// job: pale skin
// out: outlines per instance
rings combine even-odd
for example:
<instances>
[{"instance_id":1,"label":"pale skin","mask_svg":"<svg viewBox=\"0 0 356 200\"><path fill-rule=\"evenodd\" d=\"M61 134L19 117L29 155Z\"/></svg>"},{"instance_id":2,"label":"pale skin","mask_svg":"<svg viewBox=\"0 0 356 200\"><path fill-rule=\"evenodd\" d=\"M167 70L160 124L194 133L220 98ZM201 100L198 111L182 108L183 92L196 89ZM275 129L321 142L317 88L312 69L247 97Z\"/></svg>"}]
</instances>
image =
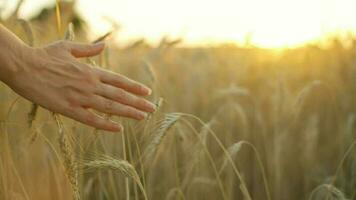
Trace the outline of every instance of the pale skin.
<instances>
[{"instance_id":1,"label":"pale skin","mask_svg":"<svg viewBox=\"0 0 356 200\"><path fill-rule=\"evenodd\" d=\"M142 84L128 78L122 75L107 71L98 67L94 67L80 61L76 58L94 56L100 54L104 48L105 43L98 43L93 45L64 41L58 41L43 47L30 47L24 43L8 30L0 24L0 80L11 88L17 93L23 97L49 110L63 115L85 124L96 128L113 132L122 131L123 129L122 125L113 121L104 118L91 111L91 109L104 113L141 120L145 118L149 112L153 112L156 108L154 104L144 99L143 96L150 95L151 90Z\"/></svg>"}]
</instances>

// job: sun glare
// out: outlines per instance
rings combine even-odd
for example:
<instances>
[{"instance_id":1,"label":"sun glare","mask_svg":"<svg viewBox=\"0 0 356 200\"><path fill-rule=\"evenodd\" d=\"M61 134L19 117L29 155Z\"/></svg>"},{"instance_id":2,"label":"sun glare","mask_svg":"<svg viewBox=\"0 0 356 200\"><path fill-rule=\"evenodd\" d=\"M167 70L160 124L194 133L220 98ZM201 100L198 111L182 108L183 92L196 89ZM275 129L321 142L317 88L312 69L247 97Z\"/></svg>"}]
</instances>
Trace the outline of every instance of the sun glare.
<instances>
[{"instance_id":1,"label":"sun glare","mask_svg":"<svg viewBox=\"0 0 356 200\"><path fill-rule=\"evenodd\" d=\"M187 45L195 45L230 42L241 44L247 41L251 44L262 47L272 48L279 47L291 47L298 46L307 42L318 40L328 34L340 31L356 31L356 15L354 11L356 4L355 0L236 0L181 0L177 1L155 0L148 1L130 0L102 0L99 5L97 0L79 0L77 6L78 10L90 23L96 34L101 34L110 29L110 25L103 20L102 16L110 17L122 26L118 39L122 43L139 38L144 38L153 43L158 42L164 35L173 38L182 37ZM23 10L23 15L30 15L33 9L42 4L48 4L48 0L27 0Z\"/></svg>"}]
</instances>

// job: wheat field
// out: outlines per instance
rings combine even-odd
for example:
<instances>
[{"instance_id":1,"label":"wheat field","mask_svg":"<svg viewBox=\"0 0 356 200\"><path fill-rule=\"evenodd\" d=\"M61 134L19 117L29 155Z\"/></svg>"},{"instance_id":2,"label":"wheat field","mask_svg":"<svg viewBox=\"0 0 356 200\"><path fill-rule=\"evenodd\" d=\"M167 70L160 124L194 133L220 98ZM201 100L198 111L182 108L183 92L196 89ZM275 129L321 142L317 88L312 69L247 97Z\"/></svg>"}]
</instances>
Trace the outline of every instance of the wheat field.
<instances>
[{"instance_id":1,"label":"wheat field","mask_svg":"<svg viewBox=\"0 0 356 200\"><path fill-rule=\"evenodd\" d=\"M356 199L356 153L355 148L356 124L356 40L350 35L346 42L337 38L330 39L326 47L312 44L293 49L278 51L248 46L222 45L213 47L189 48L180 46L180 40L163 39L158 46L149 45L142 39L124 47L119 47L112 44L107 47L103 54L90 60L83 61L117 72L144 83L153 89L153 93L149 98L159 109L145 120L140 122L110 116L106 116L122 123L125 129L123 133L108 133L88 127L48 111L20 97L3 84L0 84L0 200L60 200L64 199L129 200L292 200L310 199L337 200ZM37 46L60 39L91 42L86 35L89 31L84 22L77 18L70 3L64 3L59 7L49 10L42 16L26 21L18 19L16 11L2 22L28 44ZM107 39L109 44L111 39L106 35L98 40Z\"/></svg>"}]
</instances>

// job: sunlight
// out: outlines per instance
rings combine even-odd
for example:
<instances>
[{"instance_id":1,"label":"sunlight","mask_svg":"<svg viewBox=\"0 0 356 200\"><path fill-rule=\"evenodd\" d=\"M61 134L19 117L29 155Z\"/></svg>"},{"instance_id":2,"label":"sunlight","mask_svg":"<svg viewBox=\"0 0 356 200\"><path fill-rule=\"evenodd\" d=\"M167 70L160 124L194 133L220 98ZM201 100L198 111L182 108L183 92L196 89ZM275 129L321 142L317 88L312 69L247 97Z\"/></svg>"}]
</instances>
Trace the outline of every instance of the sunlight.
<instances>
[{"instance_id":1,"label":"sunlight","mask_svg":"<svg viewBox=\"0 0 356 200\"><path fill-rule=\"evenodd\" d=\"M164 35L172 38L183 37L186 45L194 45L231 42L240 44L245 42L248 37L250 43L257 46L270 48L279 47L294 47L308 42L317 40L326 35L337 31L356 30L356 15L353 10L356 6L356 2L352 0L253 0L246 1L242 0L222 0L216 1L196 0L192 1L188 0L171 1L159 0L144 1L134 0L102 0L99 7L97 0L79 0L77 6L78 10L94 29L96 34L100 35L110 29L110 25L102 19L102 16L110 17L122 26L118 40L123 43L139 38L147 38L148 42L157 43ZM22 10L25 15L29 15L38 6L52 1L43 0L28 0Z\"/></svg>"},{"instance_id":2,"label":"sunlight","mask_svg":"<svg viewBox=\"0 0 356 200\"><path fill-rule=\"evenodd\" d=\"M197 0L193 1L185 0L175 1L153 0L148 2L144 2L135 0L126 1L108 0L106 6L103 7L103 12L97 10L98 14L105 14L117 20L123 25L123 40L138 37L145 37L154 42L164 35L175 37L183 37L187 44L203 44L221 42L229 42L244 43L248 35L252 44L263 47L280 47L295 46L315 40L329 33L332 33L338 30L355 30L356 26L356 16L352 10L356 5L355 1L349 0L271 0L267 1L257 0L241 1L243 0L231 0L209 1ZM86 7L90 10L94 10L95 4L91 0L80 3L79 8ZM95 18L95 13L93 16L87 15L90 18Z\"/></svg>"}]
</instances>

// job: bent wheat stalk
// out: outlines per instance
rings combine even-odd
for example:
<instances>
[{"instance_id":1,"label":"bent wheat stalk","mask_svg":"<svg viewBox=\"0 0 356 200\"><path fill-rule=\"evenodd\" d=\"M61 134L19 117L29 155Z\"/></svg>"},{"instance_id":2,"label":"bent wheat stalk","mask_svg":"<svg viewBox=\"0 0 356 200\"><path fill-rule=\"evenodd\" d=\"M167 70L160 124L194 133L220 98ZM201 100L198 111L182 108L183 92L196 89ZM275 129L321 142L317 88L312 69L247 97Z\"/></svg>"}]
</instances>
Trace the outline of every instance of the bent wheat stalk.
<instances>
[{"instance_id":1,"label":"bent wheat stalk","mask_svg":"<svg viewBox=\"0 0 356 200\"><path fill-rule=\"evenodd\" d=\"M169 131L180 118L181 116L181 114L177 113L169 113L168 115L167 113L163 121L159 126L158 130L155 133L152 140L151 141L145 150L144 153L143 158L144 156L145 162L143 163L147 163L149 161L153 160L153 158L157 151L159 146L161 143L163 139Z\"/></svg>"},{"instance_id":2,"label":"bent wheat stalk","mask_svg":"<svg viewBox=\"0 0 356 200\"><path fill-rule=\"evenodd\" d=\"M99 169L108 169L120 172L123 175L128 178L130 178L136 182L136 183L139 187L143 195L145 200L149 200L143 186L140 180L140 178L134 167L128 162L126 160L116 159L106 155L101 155L98 159L82 163L86 169L90 169L94 168Z\"/></svg>"},{"instance_id":3,"label":"bent wheat stalk","mask_svg":"<svg viewBox=\"0 0 356 200\"><path fill-rule=\"evenodd\" d=\"M221 141L212 130L208 127L207 128L207 129L211 135L212 135L214 140L216 141L218 145L221 149L229 162L233 168L233 170L236 175L241 183L240 188L243 188L243 193L246 194L248 194L245 192L248 192L246 183L242 177L242 176L234 162L232 158L227 149L226 149ZM206 124L199 118L194 115L185 113L177 113L180 114L182 116L187 116L185 117L191 118L196 120L202 125Z\"/></svg>"},{"instance_id":4,"label":"bent wheat stalk","mask_svg":"<svg viewBox=\"0 0 356 200\"><path fill-rule=\"evenodd\" d=\"M228 199L228 197L225 191L222 181L218 172L218 170L213 158L208 149L206 145L202 140L199 134L195 129L191 123L186 119L182 119L182 120L193 132L198 139L202 146L205 153L206 153L208 160L210 163L213 169L214 173L215 176L222 196L224 200Z\"/></svg>"},{"instance_id":5,"label":"bent wheat stalk","mask_svg":"<svg viewBox=\"0 0 356 200\"><path fill-rule=\"evenodd\" d=\"M238 153L244 144L245 145L250 146L254 153L255 153L258 164L259 165L263 180L266 194L268 200L271 200L270 190L269 190L267 177L266 176L265 170L263 166L262 160L255 146L249 142L245 141L240 141L232 145L227 149L231 157L235 157ZM228 160L226 156L221 167L219 171L219 174L221 174L224 169L227 165L229 161Z\"/></svg>"}]
</instances>

